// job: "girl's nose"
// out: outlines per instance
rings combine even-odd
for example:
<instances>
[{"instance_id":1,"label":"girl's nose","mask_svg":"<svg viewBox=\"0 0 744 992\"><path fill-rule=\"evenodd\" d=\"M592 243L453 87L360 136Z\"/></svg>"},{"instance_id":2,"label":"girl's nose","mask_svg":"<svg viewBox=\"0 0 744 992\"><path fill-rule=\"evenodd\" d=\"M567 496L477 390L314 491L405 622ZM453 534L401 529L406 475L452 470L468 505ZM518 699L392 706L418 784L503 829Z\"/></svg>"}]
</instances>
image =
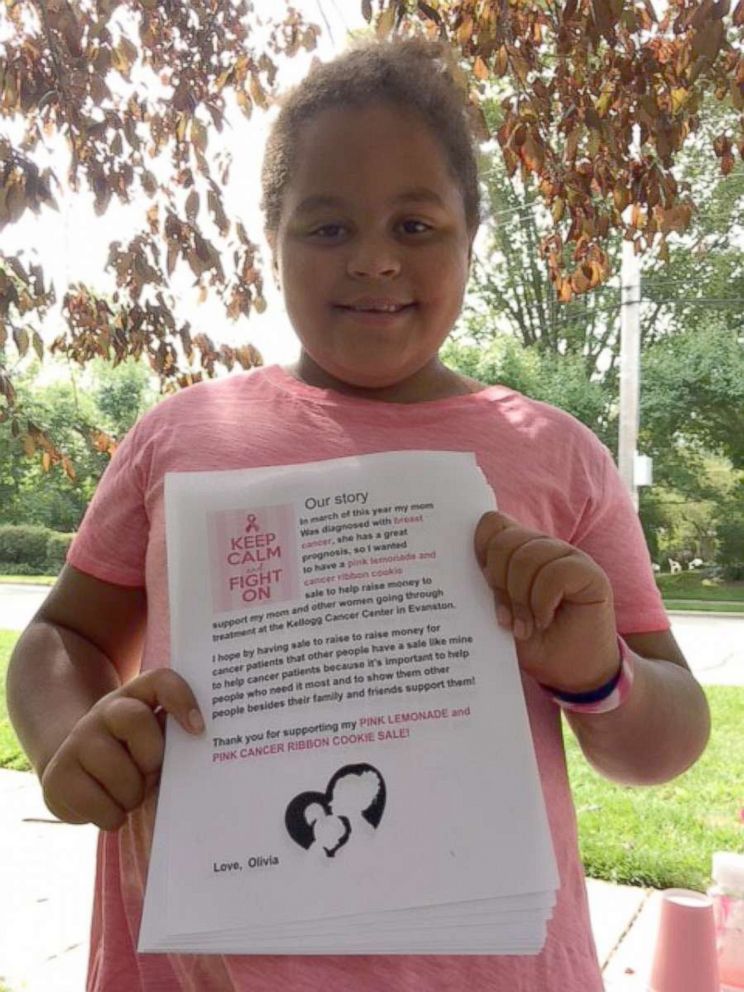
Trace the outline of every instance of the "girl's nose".
<instances>
[{"instance_id":1,"label":"girl's nose","mask_svg":"<svg viewBox=\"0 0 744 992\"><path fill-rule=\"evenodd\" d=\"M391 244L387 239L377 238L358 239L353 246L348 259L347 266L348 274L353 277L389 278L398 274L401 267L400 259L395 245Z\"/></svg>"}]
</instances>

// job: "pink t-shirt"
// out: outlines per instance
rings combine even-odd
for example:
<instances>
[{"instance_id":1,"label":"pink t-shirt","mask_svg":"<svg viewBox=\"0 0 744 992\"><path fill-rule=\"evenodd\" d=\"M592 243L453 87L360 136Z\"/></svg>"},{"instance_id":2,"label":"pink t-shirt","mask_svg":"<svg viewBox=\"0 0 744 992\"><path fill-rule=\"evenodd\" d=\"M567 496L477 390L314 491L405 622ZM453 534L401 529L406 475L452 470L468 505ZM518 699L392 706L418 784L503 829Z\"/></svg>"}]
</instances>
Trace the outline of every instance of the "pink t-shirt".
<instances>
[{"instance_id":1,"label":"pink t-shirt","mask_svg":"<svg viewBox=\"0 0 744 992\"><path fill-rule=\"evenodd\" d=\"M613 585L618 631L628 633L668 629L668 621L656 588L638 520L609 454L591 432L567 414L498 385L473 394L414 404L391 404L351 397L301 384L277 365L192 387L158 405L137 424L119 448L101 482L68 556L71 566L105 581L147 589L148 617L142 669L169 665L169 631L162 480L166 472L222 470L297 463L390 450L415 449L472 451L495 492L499 508L528 526L578 545L605 569ZM136 949L154 812L154 800L137 810L116 834L100 834L88 992L172 992L316 992L442 992L465 988L473 992L600 992L602 985L590 925L557 708L531 678L522 678L544 794L562 882L544 950L537 956L279 956L137 955Z\"/></svg>"}]
</instances>

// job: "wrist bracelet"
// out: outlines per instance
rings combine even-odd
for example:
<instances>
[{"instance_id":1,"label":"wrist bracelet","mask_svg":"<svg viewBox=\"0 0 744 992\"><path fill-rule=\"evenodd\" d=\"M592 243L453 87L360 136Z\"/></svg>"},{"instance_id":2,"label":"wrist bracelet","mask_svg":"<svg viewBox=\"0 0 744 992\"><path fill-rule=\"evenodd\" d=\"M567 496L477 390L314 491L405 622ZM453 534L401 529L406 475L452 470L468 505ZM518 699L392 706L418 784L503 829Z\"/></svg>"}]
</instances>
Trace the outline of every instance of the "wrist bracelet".
<instances>
[{"instance_id":1,"label":"wrist bracelet","mask_svg":"<svg viewBox=\"0 0 744 992\"><path fill-rule=\"evenodd\" d=\"M629 696L634 679L633 653L618 634L617 641L620 653L620 666L618 670L608 682L593 691L575 693L558 690L542 684L542 687L562 709L582 713L605 713L618 708Z\"/></svg>"}]
</instances>

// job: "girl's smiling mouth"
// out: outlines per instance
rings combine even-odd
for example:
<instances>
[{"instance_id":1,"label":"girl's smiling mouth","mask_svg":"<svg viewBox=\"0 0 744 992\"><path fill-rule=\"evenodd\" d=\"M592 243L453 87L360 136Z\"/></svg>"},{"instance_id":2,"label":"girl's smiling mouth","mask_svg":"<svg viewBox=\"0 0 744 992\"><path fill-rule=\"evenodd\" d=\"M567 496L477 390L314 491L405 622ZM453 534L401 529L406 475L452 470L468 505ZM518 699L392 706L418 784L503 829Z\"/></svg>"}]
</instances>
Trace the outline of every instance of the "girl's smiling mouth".
<instances>
[{"instance_id":1,"label":"girl's smiling mouth","mask_svg":"<svg viewBox=\"0 0 744 992\"><path fill-rule=\"evenodd\" d=\"M399 302L381 299L363 299L349 304L334 304L333 308L352 314L356 317L364 319L382 320L394 318L409 311L416 306L415 302Z\"/></svg>"}]
</instances>

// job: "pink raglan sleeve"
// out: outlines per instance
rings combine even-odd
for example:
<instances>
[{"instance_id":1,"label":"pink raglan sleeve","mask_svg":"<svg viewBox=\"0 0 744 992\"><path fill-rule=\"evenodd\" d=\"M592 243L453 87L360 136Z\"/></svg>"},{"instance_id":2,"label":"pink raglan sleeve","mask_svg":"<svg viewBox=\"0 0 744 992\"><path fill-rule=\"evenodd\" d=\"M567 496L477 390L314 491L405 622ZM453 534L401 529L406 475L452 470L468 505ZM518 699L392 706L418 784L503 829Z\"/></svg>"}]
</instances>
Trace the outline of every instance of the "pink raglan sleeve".
<instances>
[{"instance_id":1,"label":"pink raglan sleeve","mask_svg":"<svg viewBox=\"0 0 744 992\"><path fill-rule=\"evenodd\" d=\"M628 491L607 448L592 435L591 456L593 464L589 496L572 542L592 557L607 573L613 588L618 633L624 634L666 630L670 625L653 573L650 557L638 516L634 508Z\"/></svg>"},{"instance_id":2,"label":"pink raglan sleeve","mask_svg":"<svg viewBox=\"0 0 744 992\"><path fill-rule=\"evenodd\" d=\"M145 561L149 529L149 524L145 503L145 480L142 459L144 443L142 420L121 441L101 479L79 529L68 551L67 562L77 569L103 581L126 586L145 586Z\"/></svg>"}]
</instances>

